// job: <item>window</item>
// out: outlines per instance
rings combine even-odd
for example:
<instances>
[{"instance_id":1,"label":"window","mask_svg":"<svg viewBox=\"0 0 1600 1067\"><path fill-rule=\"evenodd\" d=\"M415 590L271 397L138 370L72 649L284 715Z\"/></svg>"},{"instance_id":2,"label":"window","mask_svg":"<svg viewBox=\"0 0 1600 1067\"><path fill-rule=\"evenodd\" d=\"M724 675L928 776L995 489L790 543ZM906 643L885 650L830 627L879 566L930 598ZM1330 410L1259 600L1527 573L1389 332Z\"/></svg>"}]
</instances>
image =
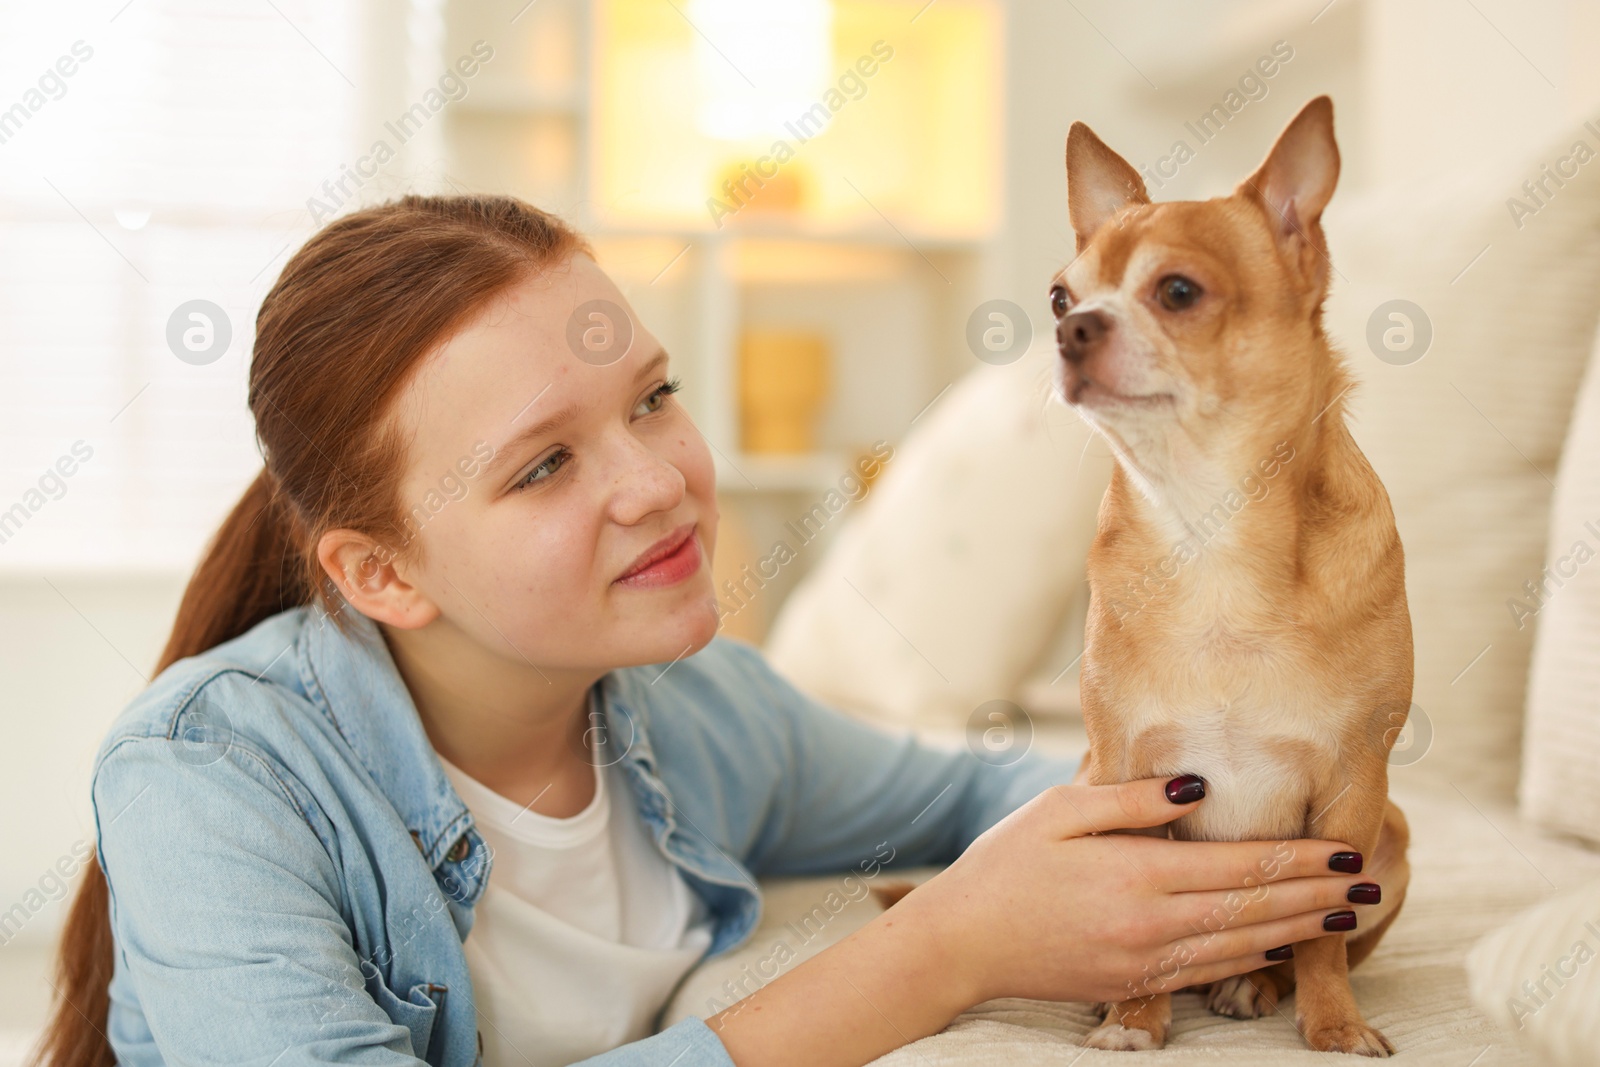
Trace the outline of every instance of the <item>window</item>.
<instances>
[{"instance_id":1,"label":"window","mask_svg":"<svg viewBox=\"0 0 1600 1067\"><path fill-rule=\"evenodd\" d=\"M14 5L0 20L0 399L0 569L187 569L261 464L245 399L254 313L288 255L316 227L307 201L354 156L365 103L356 49L356 0L268 0L247 4L185 0L132 0L124 6ZM174 312L199 299L219 307L226 322L179 316L181 359L167 339Z\"/></svg>"}]
</instances>

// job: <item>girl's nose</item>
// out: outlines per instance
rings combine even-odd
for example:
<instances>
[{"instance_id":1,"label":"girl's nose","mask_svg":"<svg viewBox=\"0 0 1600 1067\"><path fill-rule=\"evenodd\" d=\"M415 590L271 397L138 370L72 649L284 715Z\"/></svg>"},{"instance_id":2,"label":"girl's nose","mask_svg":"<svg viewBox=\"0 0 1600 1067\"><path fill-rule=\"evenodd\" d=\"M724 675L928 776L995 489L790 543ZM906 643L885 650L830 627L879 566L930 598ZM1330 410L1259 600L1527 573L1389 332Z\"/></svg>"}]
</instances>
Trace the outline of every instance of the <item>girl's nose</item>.
<instances>
[{"instance_id":1,"label":"girl's nose","mask_svg":"<svg viewBox=\"0 0 1600 1067\"><path fill-rule=\"evenodd\" d=\"M627 525L636 523L656 512L671 510L681 502L686 490L686 481L681 471L670 461L630 435L626 453L620 460L613 485L612 504L614 520Z\"/></svg>"}]
</instances>

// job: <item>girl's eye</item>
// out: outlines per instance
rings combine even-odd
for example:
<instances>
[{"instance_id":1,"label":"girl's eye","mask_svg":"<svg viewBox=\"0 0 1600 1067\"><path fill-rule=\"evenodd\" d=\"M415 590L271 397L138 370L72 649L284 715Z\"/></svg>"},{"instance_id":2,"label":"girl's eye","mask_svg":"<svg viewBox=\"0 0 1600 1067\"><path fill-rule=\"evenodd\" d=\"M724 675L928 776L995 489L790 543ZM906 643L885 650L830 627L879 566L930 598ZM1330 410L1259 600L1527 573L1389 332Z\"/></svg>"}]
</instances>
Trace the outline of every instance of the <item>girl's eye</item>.
<instances>
[{"instance_id":1,"label":"girl's eye","mask_svg":"<svg viewBox=\"0 0 1600 1067\"><path fill-rule=\"evenodd\" d=\"M537 481L546 479L552 475L569 460L571 454L565 449L559 449L529 471L528 475L517 483L516 488L520 490L528 487Z\"/></svg>"},{"instance_id":2,"label":"girl's eye","mask_svg":"<svg viewBox=\"0 0 1600 1067\"><path fill-rule=\"evenodd\" d=\"M681 387L681 383L677 378L666 380L641 401L640 406L645 409L642 414L649 414L660 410L664 405L668 396L679 391Z\"/></svg>"},{"instance_id":3,"label":"girl's eye","mask_svg":"<svg viewBox=\"0 0 1600 1067\"><path fill-rule=\"evenodd\" d=\"M548 479L571 460L572 454L566 448L560 448L528 472L526 476L517 482L515 488L519 490L527 488L537 482ZM681 382L675 378L662 383L641 401L635 414L646 415L660 411L666 402L666 398L681 389Z\"/></svg>"}]
</instances>

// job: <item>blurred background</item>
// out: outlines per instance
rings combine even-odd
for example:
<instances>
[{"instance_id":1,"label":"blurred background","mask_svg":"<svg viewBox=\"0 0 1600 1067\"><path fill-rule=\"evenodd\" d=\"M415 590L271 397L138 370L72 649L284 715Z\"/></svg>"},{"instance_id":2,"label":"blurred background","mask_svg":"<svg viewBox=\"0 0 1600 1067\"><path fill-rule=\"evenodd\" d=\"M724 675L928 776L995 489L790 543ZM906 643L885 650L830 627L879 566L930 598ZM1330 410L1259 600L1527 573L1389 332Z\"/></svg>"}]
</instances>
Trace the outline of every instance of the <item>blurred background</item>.
<instances>
[{"instance_id":1,"label":"blurred background","mask_svg":"<svg viewBox=\"0 0 1600 1067\"><path fill-rule=\"evenodd\" d=\"M1315 0L1274 3L1099 0L447 0L110 0L104 3L10 5L0 17L0 623L5 738L0 747L0 908L44 894L0 935L0 1032L17 1047L45 1009L44 963L65 907L48 872L93 835L87 793L89 762L109 721L146 682L199 549L261 465L244 400L254 311L288 255L327 218L406 191L509 191L576 221L642 318L671 351L691 411L717 454L724 519L717 570L731 578L881 441L895 446L934 401L996 348L972 330L1048 332L1047 281L1072 255L1061 151L1069 124L1083 119L1140 169L1157 200L1224 195L1261 157L1280 128L1311 95L1333 94L1344 164L1339 197L1535 152L1563 130L1578 130L1600 98L1600 8L1574 0ZM822 553L807 552L726 622L728 631L761 643L785 599Z\"/></svg>"}]
</instances>

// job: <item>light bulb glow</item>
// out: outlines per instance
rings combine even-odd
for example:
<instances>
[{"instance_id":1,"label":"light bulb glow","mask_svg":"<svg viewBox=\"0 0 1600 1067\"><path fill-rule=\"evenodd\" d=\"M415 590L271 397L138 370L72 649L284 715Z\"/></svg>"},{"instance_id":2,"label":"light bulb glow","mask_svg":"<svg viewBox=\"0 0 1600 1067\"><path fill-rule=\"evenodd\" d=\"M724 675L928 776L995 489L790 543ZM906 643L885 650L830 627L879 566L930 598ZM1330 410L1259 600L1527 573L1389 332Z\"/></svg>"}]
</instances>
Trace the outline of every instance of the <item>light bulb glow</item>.
<instances>
[{"instance_id":1,"label":"light bulb glow","mask_svg":"<svg viewBox=\"0 0 1600 1067\"><path fill-rule=\"evenodd\" d=\"M832 52L833 9L831 0L785 0L780 4L760 4L745 0L689 0L685 14L695 28L694 59L699 100L695 125L704 135L724 140L759 142L782 133L784 123L810 109L828 87Z\"/></svg>"}]
</instances>

